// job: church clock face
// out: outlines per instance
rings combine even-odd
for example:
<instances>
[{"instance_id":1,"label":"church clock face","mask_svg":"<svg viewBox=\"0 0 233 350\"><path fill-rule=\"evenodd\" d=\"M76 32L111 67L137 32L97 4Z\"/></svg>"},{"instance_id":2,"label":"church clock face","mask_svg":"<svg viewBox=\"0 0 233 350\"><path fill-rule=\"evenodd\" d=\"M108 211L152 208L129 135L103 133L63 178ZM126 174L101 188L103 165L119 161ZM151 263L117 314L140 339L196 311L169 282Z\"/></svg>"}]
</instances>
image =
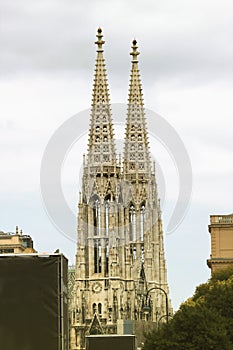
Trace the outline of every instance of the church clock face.
<instances>
[{"instance_id":1,"label":"church clock face","mask_svg":"<svg viewBox=\"0 0 233 350\"><path fill-rule=\"evenodd\" d=\"M102 286L100 282L94 282L92 287L92 291L95 293L100 293L102 289Z\"/></svg>"}]
</instances>

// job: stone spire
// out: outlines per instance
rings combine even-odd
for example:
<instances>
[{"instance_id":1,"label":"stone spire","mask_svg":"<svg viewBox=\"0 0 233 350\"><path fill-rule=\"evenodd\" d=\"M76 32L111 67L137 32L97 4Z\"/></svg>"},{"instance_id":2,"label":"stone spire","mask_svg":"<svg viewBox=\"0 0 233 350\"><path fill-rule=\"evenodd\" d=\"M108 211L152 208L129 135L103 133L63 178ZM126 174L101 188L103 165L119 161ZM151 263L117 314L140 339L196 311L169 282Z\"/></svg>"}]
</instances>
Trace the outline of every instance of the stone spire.
<instances>
[{"instance_id":1,"label":"stone spire","mask_svg":"<svg viewBox=\"0 0 233 350\"><path fill-rule=\"evenodd\" d=\"M118 320L124 324L124 320L143 321L138 329L143 330L145 324L145 316L142 309L146 302L145 298L147 291L151 290L148 296L150 301L151 311L146 317L149 321L157 322L166 312L165 294L160 293L162 288L168 293L166 274L166 267L164 255L161 213L158 200L155 175L151 170L148 141L148 137L138 65L137 41L133 40L132 53L132 62L124 154L124 168L116 160L113 127L112 123L105 66L103 56L103 38L101 29L97 31L97 53L88 147L88 159L84 158L84 165L82 181L82 187L78 209L78 231L74 291L70 306L71 334L71 350L85 349L85 335L101 333L108 334L116 334ZM138 345L143 340L138 338ZM136 334L140 337L140 331Z\"/></svg>"},{"instance_id":2,"label":"stone spire","mask_svg":"<svg viewBox=\"0 0 233 350\"><path fill-rule=\"evenodd\" d=\"M109 93L106 73L105 62L103 56L103 44L106 42L103 40L102 29L98 27L97 34L97 40L95 43L97 46L97 56L95 70L93 93L91 112L91 119L89 133L88 156L88 162L89 166L98 166L101 164L113 165L116 161L116 156L114 140L114 134L111 113L109 97Z\"/></svg>"},{"instance_id":3,"label":"stone spire","mask_svg":"<svg viewBox=\"0 0 233 350\"><path fill-rule=\"evenodd\" d=\"M151 171L150 152L149 154L148 136L143 101L142 87L140 78L140 74L138 66L138 57L139 53L137 50L137 41L134 39L132 43L132 51L130 54L132 57L132 67L131 72L129 93L128 102L128 107L126 125L126 129L124 149L124 169L126 176L131 177L132 174L138 175L143 174L147 177L150 175Z\"/></svg>"}]
</instances>

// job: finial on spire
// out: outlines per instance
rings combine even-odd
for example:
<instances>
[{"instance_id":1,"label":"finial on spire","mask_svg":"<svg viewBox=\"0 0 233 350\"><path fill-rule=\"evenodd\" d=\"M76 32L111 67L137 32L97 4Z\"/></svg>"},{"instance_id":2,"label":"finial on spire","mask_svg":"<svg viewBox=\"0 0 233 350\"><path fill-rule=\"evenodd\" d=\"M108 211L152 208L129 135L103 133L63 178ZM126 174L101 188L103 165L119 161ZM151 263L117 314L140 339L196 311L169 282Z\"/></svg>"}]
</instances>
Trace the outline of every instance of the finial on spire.
<instances>
[{"instance_id":1,"label":"finial on spire","mask_svg":"<svg viewBox=\"0 0 233 350\"><path fill-rule=\"evenodd\" d=\"M91 114L91 119L89 133L89 137L87 161L84 160L84 167L88 173L96 173L98 169L101 169L101 164L106 163L113 165L116 163L116 157L114 137L113 127L110 107L110 103L105 62L103 55L103 46L104 42L101 28L97 28L97 39L95 43L97 46L97 54L95 68ZM102 148L103 152L100 151Z\"/></svg>"},{"instance_id":2,"label":"finial on spire","mask_svg":"<svg viewBox=\"0 0 233 350\"><path fill-rule=\"evenodd\" d=\"M133 49L131 53L129 54L132 55L132 62L135 63L133 62L137 63L138 61L137 56L141 53L137 51L137 47L138 48L136 39L134 39L132 43L132 49Z\"/></svg>"},{"instance_id":3,"label":"finial on spire","mask_svg":"<svg viewBox=\"0 0 233 350\"><path fill-rule=\"evenodd\" d=\"M102 33L102 29L99 27L97 31L97 33L96 38L97 36L97 41L94 43L98 45L97 52L103 52L103 50L102 46L105 42L106 41L102 40L103 36Z\"/></svg>"}]
</instances>

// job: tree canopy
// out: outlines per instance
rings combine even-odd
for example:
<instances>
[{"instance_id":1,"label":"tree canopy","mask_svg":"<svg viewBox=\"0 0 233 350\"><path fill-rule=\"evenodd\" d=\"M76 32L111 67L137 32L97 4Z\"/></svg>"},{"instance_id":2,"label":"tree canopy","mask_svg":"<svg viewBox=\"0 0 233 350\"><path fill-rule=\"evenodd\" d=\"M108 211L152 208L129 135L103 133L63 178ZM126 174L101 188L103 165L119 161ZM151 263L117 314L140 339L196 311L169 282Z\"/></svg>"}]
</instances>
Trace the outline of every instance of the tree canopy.
<instances>
[{"instance_id":1,"label":"tree canopy","mask_svg":"<svg viewBox=\"0 0 233 350\"><path fill-rule=\"evenodd\" d=\"M175 314L168 324L164 324L159 329L147 334L144 350L229 350L233 350L233 267L232 267L215 272L208 282L197 287L194 295L180 306L180 308Z\"/></svg>"}]
</instances>

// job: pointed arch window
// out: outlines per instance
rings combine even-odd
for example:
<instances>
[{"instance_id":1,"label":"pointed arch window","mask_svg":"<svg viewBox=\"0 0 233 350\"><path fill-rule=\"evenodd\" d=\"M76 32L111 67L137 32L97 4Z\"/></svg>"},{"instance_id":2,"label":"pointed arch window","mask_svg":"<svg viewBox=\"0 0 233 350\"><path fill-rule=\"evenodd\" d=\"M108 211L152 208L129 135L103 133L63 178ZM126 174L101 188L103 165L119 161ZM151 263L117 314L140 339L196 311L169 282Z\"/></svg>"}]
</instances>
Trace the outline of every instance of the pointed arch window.
<instances>
[{"instance_id":1,"label":"pointed arch window","mask_svg":"<svg viewBox=\"0 0 233 350\"><path fill-rule=\"evenodd\" d=\"M133 259L136 260L137 256L137 251L135 246L133 249Z\"/></svg>"},{"instance_id":2,"label":"pointed arch window","mask_svg":"<svg viewBox=\"0 0 233 350\"><path fill-rule=\"evenodd\" d=\"M139 153L138 155L138 159L141 160L143 160L143 153Z\"/></svg>"},{"instance_id":3,"label":"pointed arch window","mask_svg":"<svg viewBox=\"0 0 233 350\"><path fill-rule=\"evenodd\" d=\"M102 314L102 304L100 303L98 303L98 315L101 316Z\"/></svg>"},{"instance_id":4,"label":"pointed arch window","mask_svg":"<svg viewBox=\"0 0 233 350\"><path fill-rule=\"evenodd\" d=\"M135 160L135 153L130 153L130 160Z\"/></svg>"},{"instance_id":5,"label":"pointed arch window","mask_svg":"<svg viewBox=\"0 0 233 350\"><path fill-rule=\"evenodd\" d=\"M130 240L132 241L136 241L136 215L135 208L133 204L130 205L129 216L130 232Z\"/></svg>"},{"instance_id":6,"label":"pointed arch window","mask_svg":"<svg viewBox=\"0 0 233 350\"><path fill-rule=\"evenodd\" d=\"M106 196L105 199L105 233L107 237L109 234L109 217L110 201L110 194Z\"/></svg>"},{"instance_id":7,"label":"pointed arch window","mask_svg":"<svg viewBox=\"0 0 233 350\"><path fill-rule=\"evenodd\" d=\"M98 245L98 272L101 273L102 267L102 259L101 244L99 240Z\"/></svg>"},{"instance_id":8,"label":"pointed arch window","mask_svg":"<svg viewBox=\"0 0 233 350\"><path fill-rule=\"evenodd\" d=\"M145 203L143 203L140 208L140 240L143 241L144 241L144 237L145 221Z\"/></svg>"},{"instance_id":9,"label":"pointed arch window","mask_svg":"<svg viewBox=\"0 0 233 350\"><path fill-rule=\"evenodd\" d=\"M93 303L92 308L93 312L93 316L97 311L97 307L96 303Z\"/></svg>"},{"instance_id":10,"label":"pointed arch window","mask_svg":"<svg viewBox=\"0 0 233 350\"><path fill-rule=\"evenodd\" d=\"M102 265L101 247L100 240L94 240L94 273L101 273Z\"/></svg>"},{"instance_id":11,"label":"pointed arch window","mask_svg":"<svg viewBox=\"0 0 233 350\"><path fill-rule=\"evenodd\" d=\"M94 160L95 162L99 162L99 155L94 155ZM96 150L96 152L97 152L97 151Z\"/></svg>"},{"instance_id":12,"label":"pointed arch window","mask_svg":"<svg viewBox=\"0 0 233 350\"><path fill-rule=\"evenodd\" d=\"M100 202L98 198L96 198L93 203L93 218L94 232L94 236L96 236L100 234Z\"/></svg>"},{"instance_id":13,"label":"pointed arch window","mask_svg":"<svg viewBox=\"0 0 233 350\"><path fill-rule=\"evenodd\" d=\"M131 134L131 141L134 141L135 139L135 135L133 134Z\"/></svg>"},{"instance_id":14,"label":"pointed arch window","mask_svg":"<svg viewBox=\"0 0 233 350\"><path fill-rule=\"evenodd\" d=\"M133 143L130 147L130 150L133 151L135 150L135 145Z\"/></svg>"},{"instance_id":15,"label":"pointed arch window","mask_svg":"<svg viewBox=\"0 0 233 350\"><path fill-rule=\"evenodd\" d=\"M108 240L106 240L105 253L105 276L107 276L109 272L109 245Z\"/></svg>"},{"instance_id":16,"label":"pointed arch window","mask_svg":"<svg viewBox=\"0 0 233 350\"><path fill-rule=\"evenodd\" d=\"M130 170L134 170L135 168L135 163L131 162L129 164L129 168Z\"/></svg>"},{"instance_id":17,"label":"pointed arch window","mask_svg":"<svg viewBox=\"0 0 233 350\"><path fill-rule=\"evenodd\" d=\"M109 160L109 155L108 154L104 154L103 156L103 160L104 162L108 162Z\"/></svg>"},{"instance_id":18,"label":"pointed arch window","mask_svg":"<svg viewBox=\"0 0 233 350\"><path fill-rule=\"evenodd\" d=\"M103 145L103 152L109 152L109 146L107 145Z\"/></svg>"}]
</instances>

